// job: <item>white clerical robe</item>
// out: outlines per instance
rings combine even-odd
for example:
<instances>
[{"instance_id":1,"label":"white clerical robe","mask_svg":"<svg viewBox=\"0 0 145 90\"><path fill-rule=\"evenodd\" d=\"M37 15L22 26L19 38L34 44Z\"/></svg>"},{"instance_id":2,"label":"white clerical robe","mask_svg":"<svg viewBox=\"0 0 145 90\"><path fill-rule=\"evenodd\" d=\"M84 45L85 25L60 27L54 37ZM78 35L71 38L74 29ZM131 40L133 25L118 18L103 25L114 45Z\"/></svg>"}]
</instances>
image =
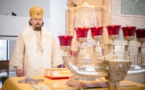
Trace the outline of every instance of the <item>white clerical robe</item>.
<instances>
[{"instance_id":1,"label":"white clerical robe","mask_svg":"<svg viewBox=\"0 0 145 90\"><path fill-rule=\"evenodd\" d=\"M54 38L48 31L45 27L42 27L41 33L40 34L33 30L34 29L30 26L27 26L19 36L16 42L15 48L12 56L10 61L10 65L11 65L17 68L18 69L24 69L25 76L29 76L27 77L33 76L37 76L44 75L46 69L53 67L55 67L59 64L61 64L63 63L62 59L60 55L60 50L57 43L56 43Z\"/></svg>"}]
</instances>

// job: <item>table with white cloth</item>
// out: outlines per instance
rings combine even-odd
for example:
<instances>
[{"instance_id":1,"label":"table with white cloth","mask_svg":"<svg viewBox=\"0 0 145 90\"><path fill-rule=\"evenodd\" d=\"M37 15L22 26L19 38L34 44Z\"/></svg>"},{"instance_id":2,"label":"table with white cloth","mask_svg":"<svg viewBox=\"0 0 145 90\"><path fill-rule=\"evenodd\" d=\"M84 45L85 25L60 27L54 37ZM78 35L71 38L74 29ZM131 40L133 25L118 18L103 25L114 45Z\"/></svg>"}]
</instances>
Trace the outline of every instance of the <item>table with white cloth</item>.
<instances>
[{"instance_id":1,"label":"table with white cloth","mask_svg":"<svg viewBox=\"0 0 145 90\"><path fill-rule=\"evenodd\" d=\"M32 78L37 79L42 79L45 81L37 84L22 83L18 83L18 81L25 79L24 77L12 77L8 78L2 87L2 90L77 90L72 87L68 86L65 83L69 80L67 79L55 79L53 80L48 78L44 76L36 76ZM121 84L120 90L145 90L145 85L134 82L123 80L125 81L121 81L120 86ZM110 90L107 88L92 88L90 89L84 89L87 90Z\"/></svg>"}]
</instances>

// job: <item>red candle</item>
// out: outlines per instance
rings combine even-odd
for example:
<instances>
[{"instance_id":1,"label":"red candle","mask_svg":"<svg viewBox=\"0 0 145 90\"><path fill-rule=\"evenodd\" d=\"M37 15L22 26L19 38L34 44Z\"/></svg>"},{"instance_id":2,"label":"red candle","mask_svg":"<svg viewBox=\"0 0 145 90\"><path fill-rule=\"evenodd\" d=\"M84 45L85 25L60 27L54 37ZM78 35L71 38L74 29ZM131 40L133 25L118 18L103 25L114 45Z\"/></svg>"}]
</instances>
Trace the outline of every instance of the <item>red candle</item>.
<instances>
[{"instance_id":1,"label":"red candle","mask_svg":"<svg viewBox=\"0 0 145 90\"><path fill-rule=\"evenodd\" d=\"M145 28L139 28L135 30L136 32L136 38L140 39L141 38L145 38Z\"/></svg>"},{"instance_id":2,"label":"red candle","mask_svg":"<svg viewBox=\"0 0 145 90\"><path fill-rule=\"evenodd\" d=\"M77 27L79 28L75 28L76 32L77 38L86 38L87 36L87 35L89 28L87 27Z\"/></svg>"},{"instance_id":3,"label":"red candle","mask_svg":"<svg viewBox=\"0 0 145 90\"><path fill-rule=\"evenodd\" d=\"M102 36L103 28L104 27L93 27L89 28L91 29L92 36Z\"/></svg>"},{"instance_id":4,"label":"red candle","mask_svg":"<svg viewBox=\"0 0 145 90\"><path fill-rule=\"evenodd\" d=\"M134 34L136 27L129 26L127 27L122 27L124 37L133 36L134 36Z\"/></svg>"},{"instance_id":5,"label":"red candle","mask_svg":"<svg viewBox=\"0 0 145 90\"><path fill-rule=\"evenodd\" d=\"M120 25L110 25L112 26L107 26L108 34L109 36L114 35L119 35Z\"/></svg>"},{"instance_id":6,"label":"red candle","mask_svg":"<svg viewBox=\"0 0 145 90\"><path fill-rule=\"evenodd\" d=\"M57 36L59 37L60 45L61 46L70 46L71 44L71 43L73 36L69 36L66 35L62 36Z\"/></svg>"}]
</instances>

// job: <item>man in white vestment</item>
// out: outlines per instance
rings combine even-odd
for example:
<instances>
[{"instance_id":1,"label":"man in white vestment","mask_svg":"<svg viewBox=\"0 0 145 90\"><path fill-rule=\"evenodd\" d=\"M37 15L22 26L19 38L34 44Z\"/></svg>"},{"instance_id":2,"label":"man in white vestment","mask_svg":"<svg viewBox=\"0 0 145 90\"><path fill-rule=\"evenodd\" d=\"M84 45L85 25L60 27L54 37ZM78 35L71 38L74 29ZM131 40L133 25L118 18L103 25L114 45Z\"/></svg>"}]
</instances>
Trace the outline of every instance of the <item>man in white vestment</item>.
<instances>
[{"instance_id":1,"label":"man in white vestment","mask_svg":"<svg viewBox=\"0 0 145 90\"><path fill-rule=\"evenodd\" d=\"M10 65L14 66L16 68L16 72L17 76L28 76L26 77L35 76L39 76L44 75L46 70L53 67L58 67L56 66L63 63L59 51L60 50L58 44L56 43L54 38L43 25L43 10L42 8L38 6L33 6L35 7L30 8L29 12L30 14L30 19L29 24L22 32L17 39L14 51L10 61Z\"/></svg>"}]
</instances>

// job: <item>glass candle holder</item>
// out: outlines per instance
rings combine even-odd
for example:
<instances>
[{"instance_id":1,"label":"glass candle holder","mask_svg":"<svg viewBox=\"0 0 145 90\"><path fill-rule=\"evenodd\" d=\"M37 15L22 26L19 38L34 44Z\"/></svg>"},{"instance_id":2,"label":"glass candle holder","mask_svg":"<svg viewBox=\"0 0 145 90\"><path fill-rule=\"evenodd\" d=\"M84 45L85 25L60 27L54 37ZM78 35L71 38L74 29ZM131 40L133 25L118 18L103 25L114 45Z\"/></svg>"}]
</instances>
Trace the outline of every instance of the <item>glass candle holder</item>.
<instances>
[{"instance_id":1,"label":"glass candle holder","mask_svg":"<svg viewBox=\"0 0 145 90\"><path fill-rule=\"evenodd\" d=\"M134 38L134 34L136 27L132 26L128 26L126 27L122 27L124 38L125 40L129 41L133 39Z\"/></svg>"},{"instance_id":2,"label":"glass candle holder","mask_svg":"<svg viewBox=\"0 0 145 90\"><path fill-rule=\"evenodd\" d=\"M75 27L77 39L80 43L84 43L82 42L86 41L87 35L89 28L87 27L77 27L76 29Z\"/></svg>"},{"instance_id":3,"label":"glass candle holder","mask_svg":"<svg viewBox=\"0 0 145 90\"><path fill-rule=\"evenodd\" d=\"M102 37L103 27L91 27L91 29L90 27L93 39L97 41L101 39Z\"/></svg>"},{"instance_id":4,"label":"glass candle holder","mask_svg":"<svg viewBox=\"0 0 145 90\"><path fill-rule=\"evenodd\" d=\"M60 43L60 48L65 51L69 50L70 48L71 43L73 36L70 36L65 35L61 36L58 36Z\"/></svg>"},{"instance_id":5,"label":"glass candle holder","mask_svg":"<svg viewBox=\"0 0 145 90\"><path fill-rule=\"evenodd\" d=\"M137 41L141 42L141 43L145 42L145 28L139 28L135 30Z\"/></svg>"},{"instance_id":6,"label":"glass candle holder","mask_svg":"<svg viewBox=\"0 0 145 90\"><path fill-rule=\"evenodd\" d=\"M108 31L109 38L112 40L113 40L117 39L119 35L119 31L121 26L119 25L109 25L111 26L106 26Z\"/></svg>"},{"instance_id":7,"label":"glass candle holder","mask_svg":"<svg viewBox=\"0 0 145 90\"><path fill-rule=\"evenodd\" d=\"M136 38L138 42L139 41L141 44L141 45L138 49L138 53L141 57L139 63L141 66L144 65L143 61L144 63L142 53L143 44L145 41L145 28L139 28L135 30L136 34Z\"/></svg>"}]
</instances>

